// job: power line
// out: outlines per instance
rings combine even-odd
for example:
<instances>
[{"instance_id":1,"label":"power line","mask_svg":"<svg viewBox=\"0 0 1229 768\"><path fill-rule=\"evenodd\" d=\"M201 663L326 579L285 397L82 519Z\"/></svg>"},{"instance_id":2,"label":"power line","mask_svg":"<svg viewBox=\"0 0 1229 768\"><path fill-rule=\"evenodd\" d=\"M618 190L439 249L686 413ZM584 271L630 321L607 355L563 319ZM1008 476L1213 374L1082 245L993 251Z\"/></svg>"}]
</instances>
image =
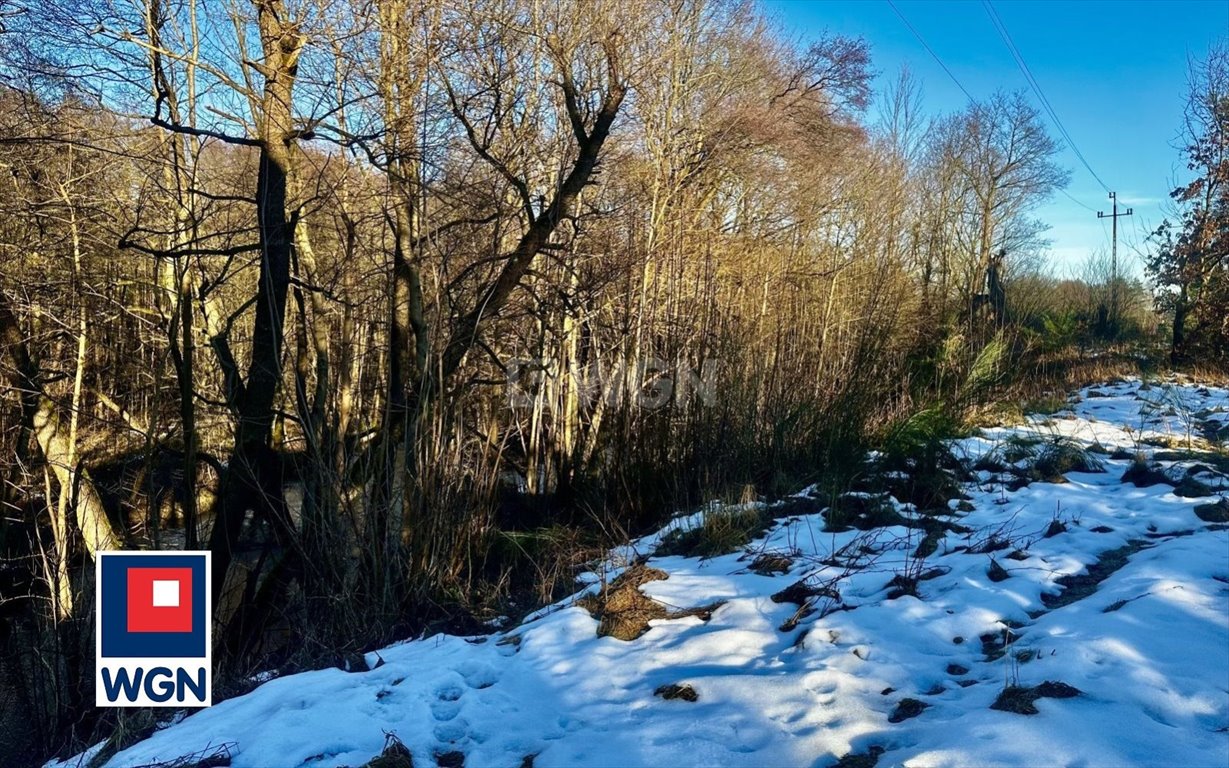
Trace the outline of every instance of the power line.
<instances>
[{"instance_id":1,"label":"power line","mask_svg":"<svg viewBox=\"0 0 1229 768\"><path fill-rule=\"evenodd\" d=\"M1073 202L1091 212L1096 213L1096 209L1093 208L1074 197L1063 189L1059 188L1059 191L1065 196Z\"/></svg>"},{"instance_id":2,"label":"power line","mask_svg":"<svg viewBox=\"0 0 1229 768\"><path fill-rule=\"evenodd\" d=\"M1033 75L1019 50L1012 39L1004 23L993 6L991 0L983 0L983 4L992 22L1008 48L1026 80L1040 101L1043 107L1080 162L1104 189L1108 194L1111 190L1092 168L1061 121Z\"/></svg>"},{"instance_id":3,"label":"power line","mask_svg":"<svg viewBox=\"0 0 1229 768\"><path fill-rule=\"evenodd\" d=\"M920 34L897 7L892 0L886 0L888 4L902 21L934 59L949 77L966 96L971 101L976 101L969 92L961 83Z\"/></svg>"},{"instance_id":4,"label":"power line","mask_svg":"<svg viewBox=\"0 0 1229 768\"><path fill-rule=\"evenodd\" d=\"M1030 86L1038 97L1043 107L1081 162L1095 179L1109 192L1109 189L1088 163L1065 127L1035 78L1001 18L992 4L991 0L983 0L983 4L992 22L1007 46L1023 75Z\"/></svg>"},{"instance_id":5,"label":"power line","mask_svg":"<svg viewBox=\"0 0 1229 768\"><path fill-rule=\"evenodd\" d=\"M1042 103L1043 107L1077 157L1094 178L1109 192L1108 188L1087 162L1064 127L1033 77L1022 57L1011 40L1010 36L988 0L983 0L1001 36L1007 44L1017 64ZM919 32L909 21L892 0L886 0L887 3L925 49L948 76L972 103L977 101L947 66ZM1096 213L1096 209L1077 199L1059 187L1060 192L1074 203L1091 212Z\"/></svg>"}]
</instances>

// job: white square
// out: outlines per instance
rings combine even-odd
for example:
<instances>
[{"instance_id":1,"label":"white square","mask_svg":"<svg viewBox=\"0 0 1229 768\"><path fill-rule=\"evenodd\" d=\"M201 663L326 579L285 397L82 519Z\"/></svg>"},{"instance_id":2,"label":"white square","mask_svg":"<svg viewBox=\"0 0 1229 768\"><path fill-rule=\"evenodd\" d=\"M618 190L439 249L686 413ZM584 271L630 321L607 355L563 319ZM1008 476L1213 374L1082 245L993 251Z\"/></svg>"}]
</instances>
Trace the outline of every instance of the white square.
<instances>
[{"instance_id":1,"label":"white square","mask_svg":"<svg viewBox=\"0 0 1229 768\"><path fill-rule=\"evenodd\" d=\"M178 607L180 603L179 596L179 582L176 580L152 580L152 603L153 607Z\"/></svg>"}]
</instances>

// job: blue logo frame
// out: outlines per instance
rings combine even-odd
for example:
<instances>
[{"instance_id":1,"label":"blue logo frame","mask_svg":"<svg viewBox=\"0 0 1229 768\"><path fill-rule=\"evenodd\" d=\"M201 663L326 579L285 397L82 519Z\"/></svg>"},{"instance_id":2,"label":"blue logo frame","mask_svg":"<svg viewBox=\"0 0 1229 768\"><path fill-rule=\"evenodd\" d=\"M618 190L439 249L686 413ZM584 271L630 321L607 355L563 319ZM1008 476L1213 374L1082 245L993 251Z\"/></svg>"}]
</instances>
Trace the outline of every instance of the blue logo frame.
<instances>
[{"instance_id":1,"label":"blue logo frame","mask_svg":"<svg viewBox=\"0 0 1229 768\"><path fill-rule=\"evenodd\" d=\"M157 554L127 555L110 552L99 564L99 653L105 658L203 658L208 656L208 630L210 618L207 611L209 602L206 595L207 575L206 557L202 554ZM166 568L189 568L192 573L192 627L190 632L128 632L128 572L131 568Z\"/></svg>"}]
</instances>

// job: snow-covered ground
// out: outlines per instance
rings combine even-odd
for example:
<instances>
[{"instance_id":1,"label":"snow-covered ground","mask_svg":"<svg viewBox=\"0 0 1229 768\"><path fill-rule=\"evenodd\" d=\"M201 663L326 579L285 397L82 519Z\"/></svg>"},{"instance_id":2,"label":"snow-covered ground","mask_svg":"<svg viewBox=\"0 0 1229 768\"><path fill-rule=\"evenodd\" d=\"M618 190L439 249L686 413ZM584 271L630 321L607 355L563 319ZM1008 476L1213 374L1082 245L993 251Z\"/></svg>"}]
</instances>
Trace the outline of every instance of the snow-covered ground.
<instances>
[{"instance_id":1,"label":"snow-covered ground","mask_svg":"<svg viewBox=\"0 0 1229 768\"><path fill-rule=\"evenodd\" d=\"M828 766L851 754L883 766L1229 766L1229 529L1198 517L1195 510L1224 496L1225 476L1172 452L1229 421L1229 393L1222 389L1124 382L1083 390L1064 411L960 441L953 448L982 469L951 508L961 532L950 530L928 557L914 558L923 531L906 525L830 534L820 513L783 517L745 550L714 558L651 557L646 564L669 577L646 581L640 590L670 611L720 604L708 614L653 620L646 634L629 641L597 636L598 621L572 599L538 613L514 629L486 637L437 636L395 645L368 656L372 671L319 670L270 680L250 693L191 715L113 757L108 766L137 766L225 748L236 766L358 766L380 753L390 732L403 742L418 766L460 760L467 766ZM1017 488L1010 471L1065 440L1092 448L1104 472L1067 471L1065 483L1037 481ZM1174 483L1139 486L1122 480L1136 453L1150 456L1168 450L1157 469L1178 482L1189 475L1213 493L1201 499L1175 495ZM990 708L1009 683L1021 695L1049 681L1040 691L1078 696L1035 699L1036 715ZM804 608L770 597L802 579L817 593ZM631 554L651 555L659 534L614 553L609 579ZM749 566L765 553L782 556L759 560L789 571L765 576ZM669 685L688 686L695 696L667 699L654 692ZM920 577L913 594L900 594L900 573ZM596 573L577 597L602 589ZM919 517L909 505L895 505L907 520Z\"/></svg>"}]
</instances>

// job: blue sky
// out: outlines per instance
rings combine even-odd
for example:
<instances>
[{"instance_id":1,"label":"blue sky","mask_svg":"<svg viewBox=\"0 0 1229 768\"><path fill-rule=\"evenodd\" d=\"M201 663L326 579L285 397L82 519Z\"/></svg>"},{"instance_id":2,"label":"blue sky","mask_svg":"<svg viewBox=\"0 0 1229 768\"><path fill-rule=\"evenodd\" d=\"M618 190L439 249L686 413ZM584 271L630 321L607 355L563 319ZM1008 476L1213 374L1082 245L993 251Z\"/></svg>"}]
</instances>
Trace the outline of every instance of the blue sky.
<instances>
[{"instance_id":1,"label":"blue sky","mask_svg":"<svg viewBox=\"0 0 1229 768\"><path fill-rule=\"evenodd\" d=\"M1174 184L1188 177L1174 145L1183 107L1188 57L1201 58L1215 38L1229 36L1229 0L1079 2L996 0L993 5L1056 113L1096 174L1118 193L1121 207L1132 206L1135 215L1119 220L1119 256L1127 269L1142 271L1134 250L1164 217L1162 206ZM765 0L769 13L804 39L824 32L860 36L870 43L877 93L906 65L923 83L923 108L936 114L960 109L968 100L884 0ZM979 0L896 0L897 7L971 94L980 99L999 89L1029 88ZM1097 248L1109 249L1109 221L1058 193L1036 214L1050 225L1051 255L1056 273L1067 274ZM1059 160L1073 172L1067 194L1090 208L1110 213L1106 192L1066 147Z\"/></svg>"}]
</instances>

